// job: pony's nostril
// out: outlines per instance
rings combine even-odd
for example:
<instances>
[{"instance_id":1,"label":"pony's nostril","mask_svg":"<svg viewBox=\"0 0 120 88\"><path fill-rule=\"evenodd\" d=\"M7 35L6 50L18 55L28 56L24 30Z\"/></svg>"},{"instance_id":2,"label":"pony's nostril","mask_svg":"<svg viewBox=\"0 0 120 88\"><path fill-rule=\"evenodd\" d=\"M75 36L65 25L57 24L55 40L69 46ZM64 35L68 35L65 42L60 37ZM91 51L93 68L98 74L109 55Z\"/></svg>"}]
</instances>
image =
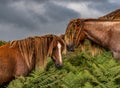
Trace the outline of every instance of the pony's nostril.
<instances>
[{"instance_id":1,"label":"pony's nostril","mask_svg":"<svg viewBox=\"0 0 120 88\"><path fill-rule=\"evenodd\" d=\"M73 52L74 52L74 49L69 50Z\"/></svg>"},{"instance_id":2,"label":"pony's nostril","mask_svg":"<svg viewBox=\"0 0 120 88\"><path fill-rule=\"evenodd\" d=\"M56 64L57 67L59 67L59 64Z\"/></svg>"},{"instance_id":3,"label":"pony's nostril","mask_svg":"<svg viewBox=\"0 0 120 88\"><path fill-rule=\"evenodd\" d=\"M74 52L72 51L74 51L74 47L72 46L67 46L67 50L70 51Z\"/></svg>"},{"instance_id":4,"label":"pony's nostril","mask_svg":"<svg viewBox=\"0 0 120 88\"><path fill-rule=\"evenodd\" d=\"M63 68L62 67L62 65L56 64L54 65L59 69Z\"/></svg>"},{"instance_id":5,"label":"pony's nostril","mask_svg":"<svg viewBox=\"0 0 120 88\"><path fill-rule=\"evenodd\" d=\"M61 65L57 64L56 63L56 67L59 67Z\"/></svg>"}]
</instances>

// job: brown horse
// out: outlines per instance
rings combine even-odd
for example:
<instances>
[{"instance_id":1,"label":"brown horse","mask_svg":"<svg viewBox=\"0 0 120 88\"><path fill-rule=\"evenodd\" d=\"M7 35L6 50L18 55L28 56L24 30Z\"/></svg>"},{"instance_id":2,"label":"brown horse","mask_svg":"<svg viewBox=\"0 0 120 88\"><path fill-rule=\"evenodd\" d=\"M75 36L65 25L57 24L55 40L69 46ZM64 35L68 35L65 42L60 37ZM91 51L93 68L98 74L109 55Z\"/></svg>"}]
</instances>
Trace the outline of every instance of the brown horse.
<instances>
[{"instance_id":1,"label":"brown horse","mask_svg":"<svg viewBox=\"0 0 120 88\"><path fill-rule=\"evenodd\" d=\"M118 20L112 20L114 21L108 20L92 19L76 19L72 21L71 21L68 26L65 34L65 40L68 50L72 50L79 45L82 41L83 40L86 38L87 38L92 41L104 47L105 48L109 49L113 54L116 59L120 59L120 54L119 56L120 52L120 21Z\"/></svg>"},{"instance_id":2,"label":"brown horse","mask_svg":"<svg viewBox=\"0 0 120 88\"><path fill-rule=\"evenodd\" d=\"M17 77L21 75L23 76L27 76L31 71L31 70L40 68L41 67L46 68L47 56L50 56L55 63L56 67L60 68L62 65L62 55L61 57L62 52L64 52L66 48L66 46L62 39L55 35L45 35L40 37L38 36L34 37L30 37L26 38L27 39L13 41L6 44L0 47L0 84L11 81L12 79Z\"/></svg>"}]
</instances>

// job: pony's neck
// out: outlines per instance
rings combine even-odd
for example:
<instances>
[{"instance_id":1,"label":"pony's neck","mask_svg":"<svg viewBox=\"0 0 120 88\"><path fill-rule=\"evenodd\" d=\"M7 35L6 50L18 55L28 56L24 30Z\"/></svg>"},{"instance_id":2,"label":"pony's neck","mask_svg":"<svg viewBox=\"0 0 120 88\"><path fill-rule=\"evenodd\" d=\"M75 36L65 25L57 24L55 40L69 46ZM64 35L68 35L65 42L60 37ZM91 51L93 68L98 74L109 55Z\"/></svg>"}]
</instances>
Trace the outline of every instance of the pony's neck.
<instances>
[{"instance_id":1,"label":"pony's neck","mask_svg":"<svg viewBox=\"0 0 120 88\"><path fill-rule=\"evenodd\" d=\"M39 38L35 39L35 50L36 54L35 52L36 59L35 64L35 69L41 68L41 67L45 69L46 67L47 60L48 52L51 42L48 38L42 37L44 38Z\"/></svg>"},{"instance_id":2,"label":"pony's neck","mask_svg":"<svg viewBox=\"0 0 120 88\"><path fill-rule=\"evenodd\" d=\"M84 24L84 28L85 34L86 34L88 39L92 40L94 42L102 45L103 46L107 46L107 44L109 40L109 35L107 38L106 36L107 32L111 31L109 27L112 25L107 26L106 24L105 26L106 22L100 23L102 22L89 21L91 22L85 22Z\"/></svg>"}]
</instances>

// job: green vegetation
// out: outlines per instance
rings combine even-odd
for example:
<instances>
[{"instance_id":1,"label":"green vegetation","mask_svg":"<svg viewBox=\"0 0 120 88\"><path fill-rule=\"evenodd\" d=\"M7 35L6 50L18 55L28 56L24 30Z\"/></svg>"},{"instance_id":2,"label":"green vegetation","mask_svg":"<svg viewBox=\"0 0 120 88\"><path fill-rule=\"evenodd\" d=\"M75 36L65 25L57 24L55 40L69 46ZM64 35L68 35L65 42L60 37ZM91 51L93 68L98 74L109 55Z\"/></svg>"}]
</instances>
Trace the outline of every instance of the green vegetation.
<instances>
[{"instance_id":1,"label":"green vegetation","mask_svg":"<svg viewBox=\"0 0 120 88\"><path fill-rule=\"evenodd\" d=\"M4 41L0 41L0 46L4 45L6 42Z\"/></svg>"},{"instance_id":2,"label":"green vegetation","mask_svg":"<svg viewBox=\"0 0 120 88\"><path fill-rule=\"evenodd\" d=\"M49 57L48 62L48 63L46 71L41 70L37 71L33 71L29 76L25 77L20 77L17 79L12 81L7 85L5 85L4 88L120 88L120 62L113 59L111 52L109 52L104 50L99 54L94 55L96 56L92 56L88 47L85 52L83 52L79 49L78 49L74 52L68 52L67 55L63 56L63 60L64 64L63 68L59 70L55 68L54 64ZM88 46L88 43L85 44ZM1 87L2 88L3 88L3 86Z\"/></svg>"}]
</instances>

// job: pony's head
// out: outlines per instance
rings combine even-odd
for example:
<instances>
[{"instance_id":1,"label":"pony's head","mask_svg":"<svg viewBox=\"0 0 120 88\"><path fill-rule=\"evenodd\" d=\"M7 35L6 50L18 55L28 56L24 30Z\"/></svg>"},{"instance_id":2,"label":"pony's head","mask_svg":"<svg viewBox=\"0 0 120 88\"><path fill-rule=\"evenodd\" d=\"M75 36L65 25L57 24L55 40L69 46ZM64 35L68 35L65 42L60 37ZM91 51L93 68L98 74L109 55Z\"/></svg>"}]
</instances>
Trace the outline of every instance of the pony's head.
<instances>
[{"instance_id":1,"label":"pony's head","mask_svg":"<svg viewBox=\"0 0 120 88\"><path fill-rule=\"evenodd\" d=\"M82 31L83 23L84 19L73 19L73 20L69 22L68 26L67 26L64 38L66 45L68 51L74 51L74 48L79 46L80 42L83 38L84 37L84 33L80 32Z\"/></svg>"},{"instance_id":2,"label":"pony's head","mask_svg":"<svg viewBox=\"0 0 120 88\"><path fill-rule=\"evenodd\" d=\"M62 53L64 53L65 55L66 51L66 45L63 40L59 37L54 35L52 35L53 37L52 38L52 42L49 48L49 54L53 61L54 61L55 65L57 68L61 68L63 66L62 57Z\"/></svg>"}]
</instances>

